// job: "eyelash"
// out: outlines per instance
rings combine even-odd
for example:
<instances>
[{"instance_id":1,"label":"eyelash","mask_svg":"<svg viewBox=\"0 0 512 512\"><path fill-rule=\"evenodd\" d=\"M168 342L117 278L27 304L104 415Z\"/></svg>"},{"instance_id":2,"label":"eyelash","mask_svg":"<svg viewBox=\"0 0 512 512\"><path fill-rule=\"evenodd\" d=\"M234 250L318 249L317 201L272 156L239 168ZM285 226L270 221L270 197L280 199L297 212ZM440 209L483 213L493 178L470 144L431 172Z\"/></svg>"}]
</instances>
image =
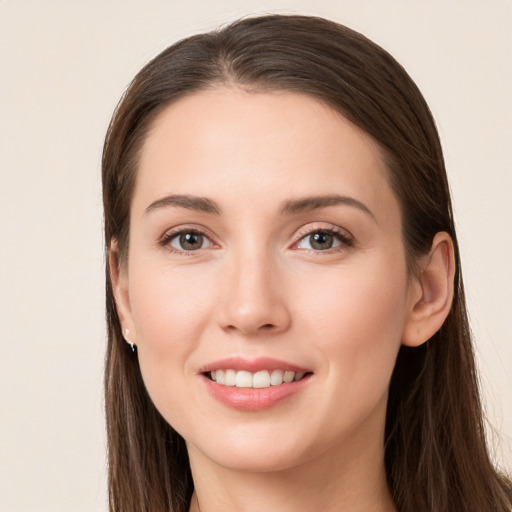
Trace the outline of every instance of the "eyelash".
<instances>
[{"instance_id":1,"label":"eyelash","mask_svg":"<svg viewBox=\"0 0 512 512\"><path fill-rule=\"evenodd\" d=\"M200 249L193 250L177 249L171 246L171 242L178 237L185 234L193 234L198 235L203 237L209 241L210 245L215 245L211 239L212 237L202 230L197 228L185 228L187 227L166 233L160 241L159 245L165 248L171 252L181 255L188 256L192 256L200 250Z\"/></svg>"},{"instance_id":2,"label":"eyelash","mask_svg":"<svg viewBox=\"0 0 512 512\"><path fill-rule=\"evenodd\" d=\"M354 246L355 242L353 237L347 232L335 227L331 227L327 228L306 228L298 232L296 240L293 244L294 247L304 240L316 234L323 234L331 236L340 242L338 246L332 247L324 250L306 249L301 249L303 250L316 255L329 254L336 252L345 250Z\"/></svg>"},{"instance_id":3,"label":"eyelash","mask_svg":"<svg viewBox=\"0 0 512 512\"><path fill-rule=\"evenodd\" d=\"M300 242L316 234L323 234L331 236L341 243L337 246L323 250L307 249L296 249L316 254L330 254L334 252L345 250L354 246L355 242L353 237L345 231L334 227L328 228L315 228L304 229L298 232L296 239L291 246L296 247ZM201 229L195 228L181 228L178 230L169 232L163 236L159 243L159 245L174 253L187 256L192 256L203 248L193 250L177 249L171 246L171 242L178 237L184 234L193 234L202 236L209 241L210 245L215 245L215 242L211 240L211 236Z\"/></svg>"}]
</instances>

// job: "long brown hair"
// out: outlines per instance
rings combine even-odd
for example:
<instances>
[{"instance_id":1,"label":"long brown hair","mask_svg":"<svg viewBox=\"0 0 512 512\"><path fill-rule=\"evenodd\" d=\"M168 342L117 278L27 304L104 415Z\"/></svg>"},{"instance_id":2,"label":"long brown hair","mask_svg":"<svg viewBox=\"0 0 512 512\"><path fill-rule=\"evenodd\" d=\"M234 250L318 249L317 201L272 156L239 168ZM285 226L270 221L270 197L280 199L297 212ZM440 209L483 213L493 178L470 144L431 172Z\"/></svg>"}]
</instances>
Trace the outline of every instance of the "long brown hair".
<instances>
[{"instance_id":1,"label":"long brown hair","mask_svg":"<svg viewBox=\"0 0 512 512\"><path fill-rule=\"evenodd\" d=\"M328 104L372 136L385 152L393 189L402 207L404 241L412 270L417 257L429 250L435 233L446 230L452 237L455 247L457 268L452 309L442 328L427 342L418 348L401 347L391 381L386 424L385 462L389 487L399 512L508 511L512 503L511 483L494 469L487 450L473 351L467 317L461 271L447 178L438 134L427 104L408 74L388 53L362 35L336 23L315 17L274 15L240 20L217 31L188 38L171 46L146 65L133 80L114 114L106 138L103 156L103 187L106 247L115 239L124 258L129 244L129 211L140 149L155 117L170 103L195 91L226 84L253 90L287 90L308 94ZM188 511L193 485L184 441L157 412L144 387L136 356L123 341L107 268L107 306L108 340L105 386L109 463L109 500L111 512Z\"/></svg>"}]
</instances>

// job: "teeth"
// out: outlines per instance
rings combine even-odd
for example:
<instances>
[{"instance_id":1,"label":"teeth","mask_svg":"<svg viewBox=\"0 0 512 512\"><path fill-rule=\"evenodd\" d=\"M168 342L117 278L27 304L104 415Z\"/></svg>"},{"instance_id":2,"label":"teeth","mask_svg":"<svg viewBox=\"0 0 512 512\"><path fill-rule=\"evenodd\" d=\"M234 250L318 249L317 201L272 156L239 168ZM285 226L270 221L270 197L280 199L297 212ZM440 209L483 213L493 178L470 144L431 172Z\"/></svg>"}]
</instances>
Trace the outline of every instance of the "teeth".
<instances>
[{"instance_id":1,"label":"teeth","mask_svg":"<svg viewBox=\"0 0 512 512\"><path fill-rule=\"evenodd\" d=\"M241 388L247 388L252 387L253 381L252 375L250 372L244 371L240 371L236 372L236 387Z\"/></svg>"},{"instance_id":2,"label":"teeth","mask_svg":"<svg viewBox=\"0 0 512 512\"><path fill-rule=\"evenodd\" d=\"M283 380L283 371L278 369L272 371L270 378L270 384L274 386L282 384Z\"/></svg>"},{"instance_id":3,"label":"teeth","mask_svg":"<svg viewBox=\"0 0 512 512\"><path fill-rule=\"evenodd\" d=\"M295 372L289 371L285 371L283 377L283 382L288 383L292 382L293 381L295 376Z\"/></svg>"},{"instance_id":4,"label":"teeth","mask_svg":"<svg viewBox=\"0 0 512 512\"><path fill-rule=\"evenodd\" d=\"M236 371L232 369L218 370L210 372L211 379L219 384L230 386L235 386L239 388L267 388L271 386L275 386L300 380L304 377L305 372L301 372L285 371L277 369L271 371L265 370L254 373L246 371Z\"/></svg>"},{"instance_id":5,"label":"teeth","mask_svg":"<svg viewBox=\"0 0 512 512\"><path fill-rule=\"evenodd\" d=\"M225 384L225 371L223 370L217 370L216 373L216 382L220 384Z\"/></svg>"},{"instance_id":6,"label":"teeth","mask_svg":"<svg viewBox=\"0 0 512 512\"><path fill-rule=\"evenodd\" d=\"M254 374L252 378L252 387L257 388L265 388L270 387L271 383L270 374L269 372L265 370L266 371L261 371Z\"/></svg>"},{"instance_id":7,"label":"teeth","mask_svg":"<svg viewBox=\"0 0 512 512\"><path fill-rule=\"evenodd\" d=\"M233 370L229 369L225 371L225 380L224 384L227 386L235 386L236 384L236 372Z\"/></svg>"}]
</instances>

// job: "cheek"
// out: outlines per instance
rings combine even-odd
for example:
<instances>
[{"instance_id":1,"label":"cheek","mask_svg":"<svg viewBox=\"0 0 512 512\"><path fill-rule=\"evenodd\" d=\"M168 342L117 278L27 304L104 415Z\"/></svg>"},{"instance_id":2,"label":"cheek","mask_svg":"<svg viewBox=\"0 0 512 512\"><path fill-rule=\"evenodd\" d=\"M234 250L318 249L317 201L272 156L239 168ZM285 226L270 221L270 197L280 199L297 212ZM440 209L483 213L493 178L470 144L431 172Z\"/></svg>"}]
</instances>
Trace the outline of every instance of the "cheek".
<instances>
[{"instance_id":1,"label":"cheek","mask_svg":"<svg viewBox=\"0 0 512 512\"><path fill-rule=\"evenodd\" d=\"M177 427L181 426L180 419L175 417L175 412L192 406L195 399L190 390L190 381L196 376L190 364L191 357L201 344L204 339L205 326L211 318L215 298L212 294L213 284L208 280L208 276L196 271L194 275L186 269L175 271L165 267L156 270L147 265L141 265L139 274L135 270L135 266L130 285L130 300L137 337L137 346L139 363L144 383L154 404L167 421Z\"/></svg>"},{"instance_id":2,"label":"cheek","mask_svg":"<svg viewBox=\"0 0 512 512\"><path fill-rule=\"evenodd\" d=\"M310 296L302 312L304 331L309 333L307 344L316 349L317 360L321 362L318 374L325 392L311 398L307 408L317 411L317 417L329 418L329 427L322 426L322 443L336 443L342 437L357 439L361 436L381 435L380 425L384 422L389 384L400 345L405 307L405 279L400 281L400 273L389 272L395 279L371 278L372 272L359 272L356 268L347 273L343 272L337 278L326 281L318 280L314 299Z\"/></svg>"},{"instance_id":3,"label":"cheek","mask_svg":"<svg viewBox=\"0 0 512 512\"><path fill-rule=\"evenodd\" d=\"M388 268L386 272L368 272L368 270L353 268L334 279L321 283L313 297L309 297L304 307L304 318L309 318L310 332L317 334L316 343L323 356L324 363L329 369L330 378L336 379L336 386L346 386L363 392L380 393L386 391L400 345L406 310L406 273L400 269L392 270Z\"/></svg>"},{"instance_id":4,"label":"cheek","mask_svg":"<svg viewBox=\"0 0 512 512\"><path fill-rule=\"evenodd\" d=\"M130 300L134 322L136 327L138 344L142 350L146 348L162 354L179 350L192 349L197 341L195 334L199 332L207 319L214 299L212 295L212 285L204 274L198 273L193 274L188 271L170 271L164 268L161 272L148 270L135 276L130 287Z\"/></svg>"},{"instance_id":5,"label":"cheek","mask_svg":"<svg viewBox=\"0 0 512 512\"><path fill-rule=\"evenodd\" d=\"M193 402L194 397L190 396L189 383L194 377L194 371L190 364L191 357L201 344L205 326L211 316L211 306L214 300L211 293L212 287L206 276L195 273L195 277L186 269L172 271L166 267L155 269L144 264L140 273L134 272L130 285L130 297L133 319L136 330L138 357L142 376L148 392L157 409L164 415L169 423L175 424L175 419L170 414L183 408L183 399L189 404Z\"/></svg>"}]
</instances>

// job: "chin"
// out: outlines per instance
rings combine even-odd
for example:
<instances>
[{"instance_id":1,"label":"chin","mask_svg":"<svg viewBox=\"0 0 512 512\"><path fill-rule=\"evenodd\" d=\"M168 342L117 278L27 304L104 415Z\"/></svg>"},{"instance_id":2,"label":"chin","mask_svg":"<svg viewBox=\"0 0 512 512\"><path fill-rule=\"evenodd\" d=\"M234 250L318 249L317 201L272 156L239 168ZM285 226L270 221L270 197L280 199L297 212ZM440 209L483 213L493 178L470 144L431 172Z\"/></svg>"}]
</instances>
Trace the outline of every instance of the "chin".
<instances>
[{"instance_id":1,"label":"chin","mask_svg":"<svg viewBox=\"0 0 512 512\"><path fill-rule=\"evenodd\" d=\"M299 465L309 459L304 451L306 445L302 439L294 440L288 436L276 436L274 428L272 433L265 434L261 432L233 433L209 437L206 443L201 441L196 444L187 442L190 457L196 457L198 460L205 457L215 464L228 470L242 472L253 472L257 473L282 471Z\"/></svg>"},{"instance_id":2,"label":"chin","mask_svg":"<svg viewBox=\"0 0 512 512\"><path fill-rule=\"evenodd\" d=\"M283 453L275 453L275 450L262 450L260 445L259 449L249 452L243 452L236 450L229 453L212 453L209 459L217 465L231 471L246 473L270 473L288 470L301 464L301 458L297 454Z\"/></svg>"}]
</instances>

